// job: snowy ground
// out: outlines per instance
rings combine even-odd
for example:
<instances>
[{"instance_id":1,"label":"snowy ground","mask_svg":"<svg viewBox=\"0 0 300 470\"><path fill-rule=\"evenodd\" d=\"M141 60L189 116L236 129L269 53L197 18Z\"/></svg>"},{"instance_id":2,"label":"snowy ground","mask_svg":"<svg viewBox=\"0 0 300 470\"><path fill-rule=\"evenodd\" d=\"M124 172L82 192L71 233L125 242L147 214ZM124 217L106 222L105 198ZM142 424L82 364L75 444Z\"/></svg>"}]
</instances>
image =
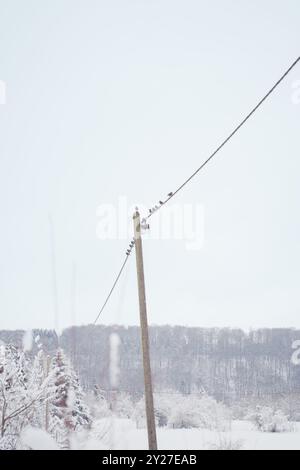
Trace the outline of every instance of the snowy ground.
<instances>
[{"instance_id":1,"label":"snowy ground","mask_svg":"<svg viewBox=\"0 0 300 470\"><path fill-rule=\"evenodd\" d=\"M290 433L263 433L255 430L250 422L234 421L230 432L216 432L200 429L172 429L162 428L158 429L158 441L159 449L164 450L198 450L223 449L260 450L300 450L300 425L296 425L296 432ZM147 449L147 437L145 429L136 429L135 423L127 420L115 420L110 433L105 437L108 439L107 444L111 447L114 441L114 449L124 450L127 449ZM90 442L85 448L94 449L103 449L95 440Z\"/></svg>"}]
</instances>

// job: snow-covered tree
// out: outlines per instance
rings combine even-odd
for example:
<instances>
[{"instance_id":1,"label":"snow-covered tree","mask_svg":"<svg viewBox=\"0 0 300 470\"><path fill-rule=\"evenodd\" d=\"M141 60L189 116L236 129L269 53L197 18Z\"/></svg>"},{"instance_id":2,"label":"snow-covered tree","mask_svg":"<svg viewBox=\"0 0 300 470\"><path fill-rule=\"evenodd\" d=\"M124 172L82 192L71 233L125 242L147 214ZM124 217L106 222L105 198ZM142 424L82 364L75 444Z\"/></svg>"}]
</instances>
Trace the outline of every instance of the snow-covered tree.
<instances>
[{"instance_id":1,"label":"snow-covered tree","mask_svg":"<svg viewBox=\"0 0 300 470\"><path fill-rule=\"evenodd\" d=\"M47 395L47 381L37 373L36 366L32 367L29 360L24 353L12 345L0 346L0 449L15 449L17 444L20 433L24 427L30 424L40 426L40 421L39 416Z\"/></svg>"},{"instance_id":2,"label":"snow-covered tree","mask_svg":"<svg viewBox=\"0 0 300 470\"><path fill-rule=\"evenodd\" d=\"M92 391L87 393L86 400L90 410L93 419L100 419L105 418L111 416L112 412L108 402L105 395L105 392L100 389L96 384Z\"/></svg>"},{"instance_id":3,"label":"snow-covered tree","mask_svg":"<svg viewBox=\"0 0 300 470\"><path fill-rule=\"evenodd\" d=\"M56 440L61 448L66 449L70 449L70 436L72 432L91 427L91 419L89 410L83 399L83 393L77 376L69 361L66 357L61 349L59 349L52 361L52 367L53 379L52 386L53 398L50 403L50 432Z\"/></svg>"},{"instance_id":4,"label":"snow-covered tree","mask_svg":"<svg viewBox=\"0 0 300 470\"><path fill-rule=\"evenodd\" d=\"M120 392L116 394L112 408L112 410L115 414L117 416L120 418L124 418L129 419L133 417L134 409L133 403L131 398L129 394L124 392Z\"/></svg>"},{"instance_id":5,"label":"snow-covered tree","mask_svg":"<svg viewBox=\"0 0 300 470\"><path fill-rule=\"evenodd\" d=\"M26 360L24 354L12 345L1 346L0 361L0 401L1 423L1 434L0 448L4 448L11 449L15 448L19 434L26 421L30 404L28 393L28 365Z\"/></svg>"}]
</instances>

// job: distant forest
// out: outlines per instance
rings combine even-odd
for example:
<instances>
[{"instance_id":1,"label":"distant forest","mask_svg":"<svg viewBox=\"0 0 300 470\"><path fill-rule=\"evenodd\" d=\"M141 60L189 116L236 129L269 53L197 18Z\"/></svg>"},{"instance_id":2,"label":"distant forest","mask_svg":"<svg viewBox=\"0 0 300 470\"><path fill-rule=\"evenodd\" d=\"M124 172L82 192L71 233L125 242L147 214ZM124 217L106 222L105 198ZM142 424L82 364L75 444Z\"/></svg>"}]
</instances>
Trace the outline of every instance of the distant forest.
<instances>
[{"instance_id":1,"label":"distant forest","mask_svg":"<svg viewBox=\"0 0 300 470\"><path fill-rule=\"evenodd\" d=\"M154 387L157 392L171 391L187 394L205 391L219 400L232 403L238 400L271 397L276 398L300 393L300 366L292 365L291 358L293 352L292 345L295 340L300 340L300 330L290 329L261 329L246 333L238 329L213 329L176 326L151 326L150 331L151 356ZM54 331L46 330L34 330L34 336L39 335L43 350L51 356L59 345L69 355L85 389L90 390L96 385L103 390L109 390L109 340L111 333L118 333L121 339L120 350L120 382L119 389L137 397L143 393L143 379L141 357L140 335L138 327L104 326L100 325L75 327L64 330L59 339ZM21 347L24 331L0 331L0 340ZM36 352L37 345L35 343L32 352Z\"/></svg>"}]
</instances>

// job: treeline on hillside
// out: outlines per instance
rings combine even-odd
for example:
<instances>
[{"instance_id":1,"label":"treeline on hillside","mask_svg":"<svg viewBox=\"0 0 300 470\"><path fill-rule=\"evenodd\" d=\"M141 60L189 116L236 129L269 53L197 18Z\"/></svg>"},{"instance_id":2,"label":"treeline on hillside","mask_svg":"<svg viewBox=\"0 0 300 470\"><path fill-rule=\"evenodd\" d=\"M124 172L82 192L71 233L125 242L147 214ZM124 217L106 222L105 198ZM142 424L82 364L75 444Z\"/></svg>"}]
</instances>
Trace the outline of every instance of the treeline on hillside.
<instances>
[{"instance_id":1,"label":"treeline on hillside","mask_svg":"<svg viewBox=\"0 0 300 470\"><path fill-rule=\"evenodd\" d=\"M300 340L300 331L293 329L261 329L246 333L239 329L193 328L177 326L151 326L150 331L151 356L154 386L156 391L166 390L188 394L204 391L219 400L230 402L246 399L258 399L272 396L274 399L289 395L297 395L300 391L300 367L291 363L293 341ZM140 332L138 327L104 326L100 325L75 327L65 329L59 339L54 331L46 330L34 330L34 336L39 335L44 351L53 356L59 344L71 359L85 389L90 391L96 383L103 390L109 390L109 336L114 332L120 336L120 390L139 397L143 392L143 379L141 357ZM18 346L22 345L23 331L0 331L0 340ZM32 354L36 353L37 345L33 346Z\"/></svg>"}]
</instances>

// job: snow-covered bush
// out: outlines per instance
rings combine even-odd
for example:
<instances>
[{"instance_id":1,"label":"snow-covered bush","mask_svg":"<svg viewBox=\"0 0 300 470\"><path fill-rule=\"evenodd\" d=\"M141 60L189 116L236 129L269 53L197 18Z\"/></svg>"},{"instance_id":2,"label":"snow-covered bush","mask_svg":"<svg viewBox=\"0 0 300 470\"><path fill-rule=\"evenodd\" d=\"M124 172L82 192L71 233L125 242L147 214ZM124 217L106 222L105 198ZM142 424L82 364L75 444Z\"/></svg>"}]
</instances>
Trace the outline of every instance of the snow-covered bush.
<instances>
[{"instance_id":1,"label":"snow-covered bush","mask_svg":"<svg viewBox=\"0 0 300 470\"><path fill-rule=\"evenodd\" d=\"M222 403L218 402L213 398L207 395L203 395L197 403L197 413L199 417L200 427L213 430L224 431L230 429L231 423L231 413L229 409Z\"/></svg>"},{"instance_id":2,"label":"snow-covered bush","mask_svg":"<svg viewBox=\"0 0 300 470\"><path fill-rule=\"evenodd\" d=\"M155 415L158 427L163 427L167 426L172 412L172 408L177 401L172 393L154 393L154 403Z\"/></svg>"},{"instance_id":3,"label":"snow-covered bush","mask_svg":"<svg viewBox=\"0 0 300 470\"><path fill-rule=\"evenodd\" d=\"M181 428L189 429L187 428L196 428L200 427L200 422L198 414L194 412L197 411L192 407L189 400L183 400L181 404L176 406L173 410L169 419L169 427L182 429Z\"/></svg>"},{"instance_id":4,"label":"snow-covered bush","mask_svg":"<svg viewBox=\"0 0 300 470\"><path fill-rule=\"evenodd\" d=\"M122 418L130 419L133 417L134 411L134 406L132 401L130 395L124 392L121 392L116 394L112 408L113 412L117 417Z\"/></svg>"},{"instance_id":5,"label":"snow-covered bush","mask_svg":"<svg viewBox=\"0 0 300 470\"><path fill-rule=\"evenodd\" d=\"M231 404L230 407L231 415L233 420L245 420L248 414L249 406L240 404L241 403L236 403L238 404Z\"/></svg>"},{"instance_id":6,"label":"snow-covered bush","mask_svg":"<svg viewBox=\"0 0 300 470\"><path fill-rule=\"evenodd\" d=\"M174 395L166 393L162 394L158 393L154 393L154 410L155 416L156 426L161 427L167 426L172 412L172 409L177 401L178 397L174 399ZM134 409L132 417L136 422L137 428L146 428L146 422L145 401L144 397L134 405Z\"/></svg>"},{"instance_id":7,"label":"snow-covered bush","mask_svg":"<svg viewBox=\"0 0 300 470\"><path fill-rule=\"evenodd\" d=\"M145 406L145 402L144 398L142 398L136 403L134 407L133 418L135 420L137 428L139 429L147 427L146 426L146 417Z\"/></svg>"},{"instance_id":8,"label":"snow-covered bush","mask_svg":"<svg viewBox=\"0 0 300 470\"><path fill-rule=\"evenodd\" d=\"M156 393L154 396L154 407L156 422L157 426L167 426L171 428L202 428L223 431L230 429L230 413L228 408L214 399L206 395L183 395L175 393ZM138 428L146 427L145 406L144 397L135 405L134 416Z\"/></svg>"},{"instance_id":9,"label":"snow-covered bush","mask_svg":"<svg viewBox=\"0 0 300 470\"><path fill-rule=\"evenodd\" d=\"M169 426L175 428L202 428L223 431L228 430L230 426L230 412L223 404L219 403L214 399L206 395L194 396L183 396L176 404L173 408L169 421Z\"/></svg>"},{"instance_id":10,"label":"snow-covered bush","mask_svg":"<svg viewBox=\"0 0 300 470\"><path fill-rule=\"evenodd\" d=\"M293 423L289 422L289 417L280 410L275 410L270 407L263 407L257 406L254 412L250 413L248 417L254 424L259 431L266 432L274 433L285 432L290 432L294 431Z\"/></svg>"},{"instance_id":11,"label":"snow-covered bush","mask_svg":"<svg viewBox=\"0 0 300 470\"><path fill-rule=\"evenodd\" d=\"M107 392L102 391L95 387L93 391L87 394L87 402L90 408L92 416L96 419L101 419L105 418L110 417L114 415L119 418L126 419L132 419L134 414L134 406L132 401L130 395L124 392L110 392L108 395Z\"/></svg>"},{"instance_id":12,"label":"snow-covered bush","mask_svg":"<svg viewBox=\"0 0 300 470\"><path fill-rule=\"evenodd\" d=\"M105 396L105 393L100 390L97 386L95 386L92 392L89 392L86 397L87 403L90 409L91 414L92 416L95 420L100 419L106 418L110 416L111 416L112 412L110 408L109 404Z\"/></svg>"}]
</instances>

